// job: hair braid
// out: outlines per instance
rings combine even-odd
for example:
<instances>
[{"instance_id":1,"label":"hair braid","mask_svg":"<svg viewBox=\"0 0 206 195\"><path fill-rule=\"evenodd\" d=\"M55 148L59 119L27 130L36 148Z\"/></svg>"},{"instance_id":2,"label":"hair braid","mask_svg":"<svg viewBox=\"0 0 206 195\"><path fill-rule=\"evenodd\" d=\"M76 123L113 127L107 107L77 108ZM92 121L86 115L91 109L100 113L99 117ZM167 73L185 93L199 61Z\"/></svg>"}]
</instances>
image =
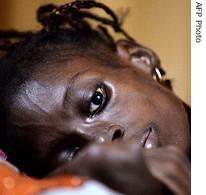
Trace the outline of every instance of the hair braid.
<instances>
[{"instance_id":1,"label":"hair braid","mask_svg":"<svg viewBox=\"0 0 206 195\"><path fill-rule=\"evenodd\" d=\"M0 31L0 58L6 54L7 52L15 43L20 41L33 34L32 32L20 32L16 31L12 30L14 31L10 30L12 31Z\"/></svg>"},{"instance_id":2,"label":"hair braid","mask_svg":"<svg viewBox=\"0 0 206 195\"><path fill-rule=\"evenodd\" d=\"M40 8L37 13L37 17L39 22L43 25L44 29L49 32L57 31L61 26L69 26L75 28L73 29L82 30L91 30L91 26L83 19L91 19L98 22L101 22L102 25L107 25L111 27L112 27L115 32L121 33L128 39L135 42L135 40L126 32L122 29L121 24L121 23L118 18L115 14L110 8L103 4L99 2L97 2L93 0L79 0L61 6L57 6L52 4L49 4L45 6L40 7ZM92 8L99 8L105 11L106 14L110 16L110 18L108 18L102 17L90 12L81 9L90 9ZM108 32L105 34L107 38L108 36ZM106 32L105 30L102 32Z\"/></svg>"},{"instance_id":3,"label":"hair braid","mask_svg":"<svg viewBox=\"0 0 206 195\"><path fill-rule=\"evenodd\" d=\"M114 42L112 37L107 30L106 26L112 27L115 32L121 33L128 39L134 42L136 41L126 32L122 29L121 25L122 25L115 13L108 7L102 3L91 0L77 0L70 3L60 6L52 4L45 5L40 7L37 11L37 19L42 25L44 30L48 32L58 31L59 28L70 28L70 29L86 31L92 30L92 28L89 24L85 19L91 19L95 21L100 22L97 29L99 30L100 34L103 34L109 41L113 46ZM0 57L4 55L14 44L36 33L34 32L29 32L7 31L0 31ZM92 8L99 8L103 10L106 14L110 16L110 18L102 17L90 12L84 9L90 9Z\"/></svg>"}]
</instances>

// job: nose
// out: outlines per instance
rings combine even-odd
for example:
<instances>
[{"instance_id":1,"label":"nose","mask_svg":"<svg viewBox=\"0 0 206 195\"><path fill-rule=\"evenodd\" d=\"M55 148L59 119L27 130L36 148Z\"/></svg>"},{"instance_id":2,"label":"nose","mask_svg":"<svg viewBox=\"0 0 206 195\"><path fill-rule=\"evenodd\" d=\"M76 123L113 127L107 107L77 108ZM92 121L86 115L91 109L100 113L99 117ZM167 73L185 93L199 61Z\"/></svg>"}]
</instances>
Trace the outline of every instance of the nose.
<instances>
[{"instance_id":1,"label":"nose","mask_svg":"<svg viewBox=\"0 0 206 195\"><path fill-rule=\"evenodd\" d=\"M123 138L125 130L121 126L115 125L110 127L109 127L107 132L102 133L98 135L97 135L96 139L97 137L97 142L103 143L106 142L111 142L121 140Z\"/></svg>"}]
</instances>

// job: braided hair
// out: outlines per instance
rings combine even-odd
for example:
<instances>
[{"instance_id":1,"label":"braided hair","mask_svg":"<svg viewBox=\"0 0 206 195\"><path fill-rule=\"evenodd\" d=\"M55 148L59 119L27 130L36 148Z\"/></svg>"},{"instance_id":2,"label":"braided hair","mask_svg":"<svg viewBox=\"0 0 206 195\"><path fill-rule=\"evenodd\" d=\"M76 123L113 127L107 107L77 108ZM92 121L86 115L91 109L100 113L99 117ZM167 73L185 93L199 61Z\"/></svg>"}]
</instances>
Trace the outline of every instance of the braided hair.
<instances>
[{"instance_id":1,"label":"braided hair","mask_svg":"<svg viewBox=\"0 0 206 195\"><path fill-rule=\"evenodd\" d=\"M125 36L125 38L135 42L135 41L127 32L122 29L122 24L114 12L108 7L102 3L91 0L76 0L76 1L60 6L52 4L45 5L40 7L37 11L37 18L38 22L42 25L43 29L39 32L28 32L6 31L0 31L0 49L1 53L7 51L17 43L28 37L34 36L39 33L47 32L51 34L51 33L58 32L60 29L86 32L90 31L90 32L94 31L94 30L87 20L90 19L99 23L95 30L101 36L108 39L112 45L114 41L112 37L109 33L107 29L108 26L112 28L115 32L120 33ZM104 10L105 12L111 18L102 17L95 14L86 10L92 9L90 8L98 8Z\"/></svg>"}]
</instances>

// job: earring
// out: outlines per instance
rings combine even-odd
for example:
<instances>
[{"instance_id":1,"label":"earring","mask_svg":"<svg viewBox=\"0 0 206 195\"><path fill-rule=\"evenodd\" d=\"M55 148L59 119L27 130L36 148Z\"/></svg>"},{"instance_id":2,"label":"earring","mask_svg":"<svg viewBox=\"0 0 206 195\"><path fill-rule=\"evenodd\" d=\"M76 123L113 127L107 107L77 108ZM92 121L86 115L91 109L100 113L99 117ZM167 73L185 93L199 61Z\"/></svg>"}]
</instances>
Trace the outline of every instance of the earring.
<instances>
[{"instance_id":1,"label":"earring","mask_svg":"<svg viewBox=\"0 0 206 195\"><path fill-rule=\"evenodd\" d=\"M161 68L155 67L154 66L152 73L152 75L153 79L157 81L158 82L162 83L164 80L165 71Z\"/></svg>"},{"instance_id":2,"label":"earring","mask_svg":"<svg viewBox=\"0 0 206 195\"><path fill-rule=\"evenodd\" d=\"M140 62L144 63L146 65L143 69L147 72L151 74L154 80L160 83L162 83L166 80L164 78L165 72L160 66L160 62L161 61L152 59L152 58L148 53L141 50L142 51L137 51L131 54L130 55L130 61L134 64L138 64Z\"/></svg>"}]
</instances>

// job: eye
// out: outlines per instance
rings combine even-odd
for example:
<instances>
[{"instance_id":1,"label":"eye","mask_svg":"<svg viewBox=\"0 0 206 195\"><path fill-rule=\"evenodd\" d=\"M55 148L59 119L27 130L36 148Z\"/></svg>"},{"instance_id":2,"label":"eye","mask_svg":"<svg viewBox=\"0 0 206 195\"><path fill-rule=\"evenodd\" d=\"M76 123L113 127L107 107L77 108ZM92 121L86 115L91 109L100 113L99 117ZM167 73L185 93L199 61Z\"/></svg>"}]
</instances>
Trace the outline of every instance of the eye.
<instances>
[{"instance_id":1,"label":"eye","mask_svg":"<svg viewBox=\"0 0 206 195\"><path fill-rule=\"evenodd\" d=\"M90 100L89 109L90 115L92 116L101 111L103 108L106 102L107 95L106 94L104 87L100 86L101 87L97 87L95 91Z\"/></svg>"},{"instance_id":2,"label":"eye","mask_svg":"<svg viewBox=\"0 0 206 195\"><path fill-rule=\"evenodd\" d=\"M66 150L64 150L64 151L60 153L60 159L70 161L75 157L80 149L80 147L72 147L74 148L70 148Z\"/></svg>"}]
</instances>

